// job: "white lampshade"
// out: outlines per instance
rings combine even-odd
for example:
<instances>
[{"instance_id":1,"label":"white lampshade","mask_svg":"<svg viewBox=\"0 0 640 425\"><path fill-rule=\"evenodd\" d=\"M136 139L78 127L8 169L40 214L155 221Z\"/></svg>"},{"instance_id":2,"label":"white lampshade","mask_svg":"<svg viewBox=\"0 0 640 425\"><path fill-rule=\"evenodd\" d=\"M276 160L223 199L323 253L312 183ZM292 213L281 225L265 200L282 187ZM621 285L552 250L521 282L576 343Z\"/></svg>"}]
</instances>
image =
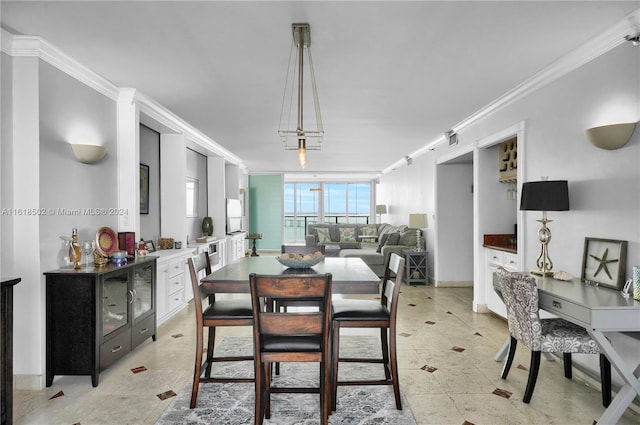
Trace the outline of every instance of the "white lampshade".
<instances>
[{"instance_id":1,"label":"white lampshade","mask_svg":"<svg viewBox=\"0 0 640 425\"><path fill-rule=\"evenodd\" d=\"M427 226L427 215L425 214L410 214L409 217L409 227L412 228L420 229L428 227Z\"/></svg>"},{"instance_id":2,"label":"white lampshade","mask_svg":"<svg viewBox=\"0 0 640 425\"><path fill-rule=\"evenodd\" d=\"M387 210L386 205L376 205L375 208L375 213L378 214L386 214L387 212Z\"/></svg>"}]
</instances>

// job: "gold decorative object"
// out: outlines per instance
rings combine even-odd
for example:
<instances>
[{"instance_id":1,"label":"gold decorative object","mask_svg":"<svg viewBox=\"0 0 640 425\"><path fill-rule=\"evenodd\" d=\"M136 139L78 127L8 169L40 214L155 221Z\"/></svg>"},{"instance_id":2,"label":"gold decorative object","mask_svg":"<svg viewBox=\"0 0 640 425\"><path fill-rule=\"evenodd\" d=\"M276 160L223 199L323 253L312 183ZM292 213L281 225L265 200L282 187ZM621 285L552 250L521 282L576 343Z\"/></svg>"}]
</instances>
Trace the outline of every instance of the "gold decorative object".
<instances>
[{"instance_id":1,"label":"gold decorative object","mask_svg":"<svg viewBox=\"0 0 640 425\"><path fill-rule=\"evenodd\" d=\"M162 250L167 249L173 249L174 245L174 239L172 238L160 238L158 244L158 249Z\"/></svg>"},{"instance_id":2,"label":"gold decorative object","mask_svg":"<svg viewBox=\"0 0 640 425\"><path fill-rule=\"evenodd\" d=\"M97 268L103 267L106 265L108 261L108 257L104 257L97 251L93 253L94 259L94 266Z\"/></svg>"}]
</instances>

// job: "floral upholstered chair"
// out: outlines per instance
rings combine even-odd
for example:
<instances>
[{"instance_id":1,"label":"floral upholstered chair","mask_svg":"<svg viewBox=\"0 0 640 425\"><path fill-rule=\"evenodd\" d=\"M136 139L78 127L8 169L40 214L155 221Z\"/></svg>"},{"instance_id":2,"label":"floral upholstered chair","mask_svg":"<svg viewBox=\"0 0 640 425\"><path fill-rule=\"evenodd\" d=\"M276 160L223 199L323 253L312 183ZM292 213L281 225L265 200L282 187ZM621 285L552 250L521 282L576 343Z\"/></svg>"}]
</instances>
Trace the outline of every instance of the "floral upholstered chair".
<instances>
[{"instance_id":1,"label":"floral upholstered chair","mask_svg":"<svg viewBox=\"0 0 640 425\"><path fill-rule=\"evenodd\" d=\"M603 398L603 404L607 407L611 400L611 386L610 363L600 352L598 345L589 335L584 328L560 318L540 319L538 302L539 298L535 278L525 273L510 272L500 268L497 271L499 278L501 292L507 308L507 315L510 338L510 344L508 356L503 368L501 378L506 379L513 361L518 340L528 346L532 351L528 381L523 399L523 403L529 403L532 397L536 382L542 352L557 353L563 352L565 377L571 378L571 353L600 354L601 381Z\"/></svg>"}]
</instances>

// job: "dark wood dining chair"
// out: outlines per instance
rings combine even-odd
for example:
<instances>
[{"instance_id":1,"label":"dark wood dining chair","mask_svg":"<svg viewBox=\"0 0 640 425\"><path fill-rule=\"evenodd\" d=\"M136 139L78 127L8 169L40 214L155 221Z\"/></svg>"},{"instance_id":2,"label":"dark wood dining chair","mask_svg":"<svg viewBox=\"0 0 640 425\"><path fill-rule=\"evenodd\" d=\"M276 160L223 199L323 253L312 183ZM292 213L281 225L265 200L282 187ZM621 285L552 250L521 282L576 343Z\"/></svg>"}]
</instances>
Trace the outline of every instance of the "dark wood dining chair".
<instances>
[{"instance_id":1,"label":"dark wood dining chair","mask_svg":"<svg viewBox=\"0 0 640 425\"><path fill-rule=\"evenodd\" d=\"M325 253L325 245L316 246L296 245L283 245L281 247L281 253L284 254L288 253L297 254L313 254L319 251L324 255ZM318 303L311 302L307 300L277 299L273 300L269 300L268 302L273 302L275 309L283 309L286 311L288 307L318 307ZM275 363L275 374L280 375L280 363Z\"/></svg>"},{"instance_id":2,"label":"dark wood dining chair","mask_svg":"<svg viewBox=\"0 0 640 425\"><path fill-rule=\"evenodd\" d=\"M281 253L284 254L290 253L295 254L313 254L319 251L324 255L325 251L324 245L318 246L292 245L281 245ZM311 306L315 307L319 304L303 300L281 299L274 300L275 305L275 309L280 309L295 306L302 307L307 307Z\"/></svg>"},{"instance_id":3,"label":"dark wood dining chair","mask_svg":"<svg viewBox=\"0 0 640 425\"><path fill-rule=\"evenodd\" d=\"M188 263L193 291L196 320L196 352L190 409L196 406L199 387L200 383L227 382L254 382L254 378L248 377L244 378L216 377L211 376L212 364L219 362L250 361L254 359L252 355L238 356L213 356L214 350L216 327L223 326L253 326L253 313L250 299L216 300L215 294L202 292L198 276L199 272L203 270L208 274L212 273L208 253L201 253L188 259ZM203 348L204 328L208 329L208 340L205 362L202 361L204 346ZM203 306L203 299L207 301L207 305ZM203 366L205 370L203 377L202 372Z\"/></svg>"},{"instance_id":4,"label":"dark wood dining chair","mask_svg":"<svg viewBox=\"0 0 640 425\"><path fill-rule=\"evenodd\" d=\"M507 359L503 367L501 378L506 380L514 358L518 340L531 349L531 356L528 381L523 398L523 403L529 403L534 391L539 370L541 356L541 352L563 353L565 378L572 378L572 364L571 353L600 354L600 360L602 395L603 406L608 406L611 401L611 368L609 360L602 354L598 345L582 327L561 318L539 319L539 297L535 278L529 274L517 272L510 272L498 267L496 272L499 278L501 293L507 309L507 315L510 337L510 345Z\"/></svg>"},{"instance_id":5,"label":"dark wood dining chair","mask_svg":"<svg viewBox=\"0 0 640 425\"><path fill-rule=\"evenodd\" d=\"M250 285L254 319L255 397L255 425L263 424L264 418L271 419L270 398L271 393L316 393L320 395L320 413L322 425L327 425L330 408L331 393L330 388L330 358L331 296L332 274L294 274L273 276L250 274ZM271 387L270 365L275 362L318 362L320 368L318 387ZM270 311L262 308L264 298L316 301L320 307L317 311Z\"/></svg>"},{"instance_id":6,"label":"dark wood dining chair","mask_svg":"<svg viewBox=\"0 0 640 425\"><path fill-rule=\"evenodd\" d=\"M305 254L313 254L319 251L324 255L325 253L325 246L323 245L316 246L296 245L286 245L282 244L281 247L281 253Z\"/></svg>"},{"instance_id":7,"label":"dark wood dining chair","mask_svg":"<svg viewBox=\"0 0 640 425\"><path fill-rule=\"evenodd\" d=\"M332 302L333 311L332 322L333 327L332 382L332 409L336 411L337 403L337 387L341 385L392 385L397 409L402 410L398 373L396 345L396 320L399 294L404 270L405 259L393 252L388 259L381 288L380 300L346 299L337 299ZM340 332L341 328L379 328L382 352L380 358L365 358L339 357ZM384 366L385 379L375 380L351 380L339 381L338 376L339 362L380 363Z\"/></svg>"}]
</instances>

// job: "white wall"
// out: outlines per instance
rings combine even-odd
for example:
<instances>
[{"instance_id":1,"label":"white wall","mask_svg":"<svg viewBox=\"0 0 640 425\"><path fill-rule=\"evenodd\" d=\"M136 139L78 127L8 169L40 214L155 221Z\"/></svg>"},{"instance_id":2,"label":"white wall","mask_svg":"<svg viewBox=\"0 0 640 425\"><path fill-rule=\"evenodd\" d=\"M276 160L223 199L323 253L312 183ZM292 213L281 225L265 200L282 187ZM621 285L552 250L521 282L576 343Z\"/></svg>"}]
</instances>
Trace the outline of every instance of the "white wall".
<instances>
[{"instance_id":1,"label":"white wall","mask_svg":"<svg viewBox=\"0 0 640 425\"><path fill-rule=\"evenodd\" d=\"M438 277L436 283L439 287L444 281L448 285L454 285L471 284L473 280L473 163L447 163L437 165L437 209L438 223L436 235L436 249L434 253L434 262ZM457 265L453 267L442 267L441 264L453 264Z\"/></svg>"},{"instance_id":2,"label":"white wall","mask_svg":"<svg viewBox=\"0 0 640 425\"><path fill-rule=\"evenodd\" d=\"M3 273L23 278L15 289L14 334L14 367L17 388L38 388L42 386L45 366L44 278L42 273L59 267L59 253L62 247L60 236L70 237L72 228L78 228L79 240L92 240L98 227L117 225L117 216L87 213L88 209L117 208L115 176L116 106L114 102L37 58L14 58L6 62L12 66L12 72L3 75L3 85L12 91L12 96L3 96L3 107L12 110L2 117L10 119L10 123L3 122L3 153L11 152L3 158L3 184L2 199L3 207L39 211L34 214L23 214L12 218L11 229L2 237L2 251L20 254L3 258ZM77 162L70 148L69 142L103 144L107 149L107 156L98 163L90 165Z\"/></svg>"},{"instance_id":3,"label":"white wall","mask_svg":"<svg viewBox=\"0 0 640 425\"><path fill-rule=\"evenodd\" d=\"M520 182L540 180L541 175L553 179L565 179L569 181L570 211L549 213L553 238L550 244L550 255L554 263L554 269L567 271L579 278L581 272L584 238L591 237L628 240L627 277L631 276L632 267L640 262L640 169L637 165L640 155L640 131L636 131L627 145L616 151L605 151L592 146L583 135L584 130L594 126L617 122L637 122L640 118L640 50L626 43L504 109L459 132L460 144L471 144L524 120L526 145L518 150L526 165ZM520 270L533 269L540 249L536 234L539 224L540 212L519 212L519 232L524 240L519 241ZM631 347L627 351L637 357L640 344L621 335L611 335L612 341L619 347ZM585 364L595 372L598 368L596 356L575 355L576 362ZM445 146L440 146L435 152L442 154L447 151ZM458 263L452 259L448 267L459 267ZM484 287L474 293L474 297L485 292ZM483 281L475 280L474 285L485 285ZM484 260L476 257L475 262Z\"/></svg>"},{"instance_id":4,"label":"white wall","mask_svg":"<svg viewBox=\"0 0 640 425\"><path fill-rule=\"evenodd\" d=\"M434 190L435 172L435 157L431 152L412 161L412 166L404 166L391 173L383 175L377 188L376 203L387 205L387 214L382 215L382 222L398 225L408 225L410 213L426 213L428 218L428 228L422 230L426 238L426 248L429 253L430 270L433 275L434 232L437 222L437 218L434 214L435 208L435 194Z\"/></svg>"}]
</instances>

